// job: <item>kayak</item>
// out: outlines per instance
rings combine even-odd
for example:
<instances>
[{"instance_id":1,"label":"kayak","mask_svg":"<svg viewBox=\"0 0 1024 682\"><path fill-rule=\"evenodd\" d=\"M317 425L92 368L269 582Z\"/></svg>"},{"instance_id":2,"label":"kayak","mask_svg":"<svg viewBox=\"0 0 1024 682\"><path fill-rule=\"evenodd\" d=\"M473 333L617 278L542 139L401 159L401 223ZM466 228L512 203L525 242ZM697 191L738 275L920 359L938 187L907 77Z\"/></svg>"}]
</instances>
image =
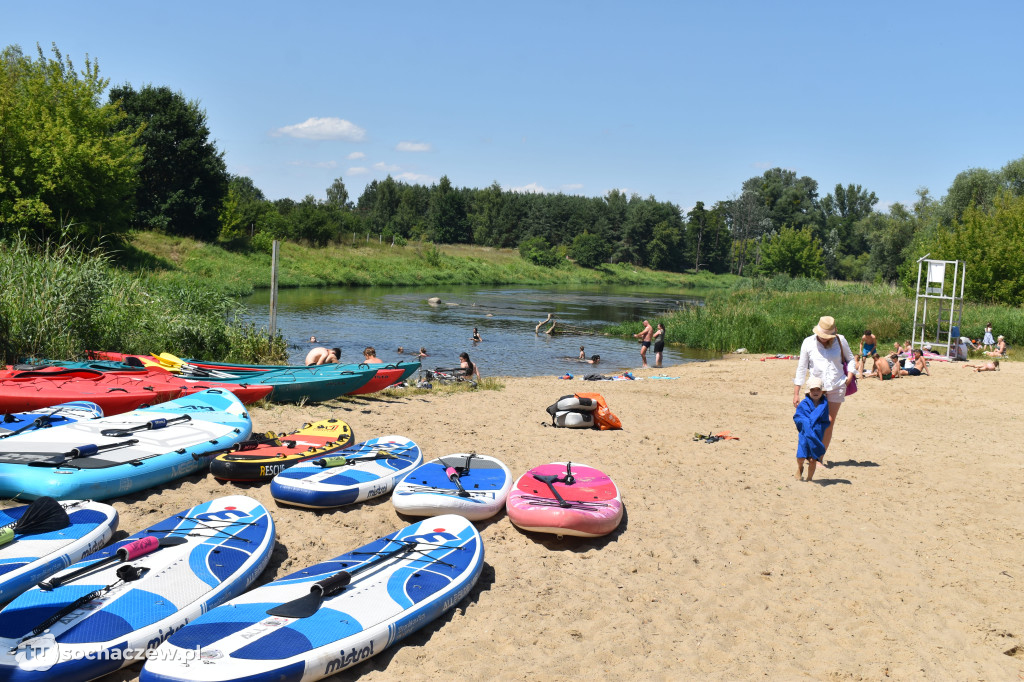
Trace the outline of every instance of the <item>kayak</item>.
<instances>
[{"instance_id":1,"label":"kayak","mask_svg":"<svg viewBox=\"0 0 1024 682\"><path fill-rule=\"evenodd\" d=\"M29 381L0 380L0 413L24 412L74 401L88 401L98 404L105 415L114 415L133 410L143 406L155 404L176 398L183 393L183 387L168 387L159 391L143 385L127 386L97 383L90 381L55 381L42 379Z\"/></svg>"}]
</instances>

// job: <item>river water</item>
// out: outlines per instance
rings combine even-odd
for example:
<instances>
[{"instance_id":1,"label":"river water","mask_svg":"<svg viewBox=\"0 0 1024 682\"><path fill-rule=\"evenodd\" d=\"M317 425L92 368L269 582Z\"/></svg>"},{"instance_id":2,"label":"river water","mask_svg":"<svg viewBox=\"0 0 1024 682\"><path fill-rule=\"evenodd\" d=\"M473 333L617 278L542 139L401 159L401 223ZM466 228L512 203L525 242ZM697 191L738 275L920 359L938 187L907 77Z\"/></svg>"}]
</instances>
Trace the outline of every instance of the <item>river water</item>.
<instances>
[{"instance_id":1,"label":"river water","mask_svg":"<svg viewBox=\"0 0 1024 682\"><path fill-rule=\"evenodd\" d=\"M701 300L697 292L658 292L625 287L450 287L360 288L304 288L279 290L277 324L289 344L289 362L300 365L313 345L342 348L342 362L361 362L363 347L373 346L383 361L409 360L423 346L429 355L422 363L425 368L458 366L459 352L467 352L480 369L482 376L522 376L599 373L608 375L640 367L639 342L600 335L596 330L607 323L636 322L636 331L641 330L641 321ZM262 290L244 299L246 318L263 327L269 323L269 290ZM713 353L668 345L664 354L664 366L711 358ZM536 334L536 325L552 311L558 322L555 335L546 335L547 324ZM583 344L587 356L601 355L601 363L592 365L575 360ZM472 328L477 327L483 341L471 342ZM428 305L430 297L439 297L441 305ZM654 362L653 348L648 354L649 364ZM316 336L317 344L308 342L311 336Z\"/></svg>"}]
</instances>

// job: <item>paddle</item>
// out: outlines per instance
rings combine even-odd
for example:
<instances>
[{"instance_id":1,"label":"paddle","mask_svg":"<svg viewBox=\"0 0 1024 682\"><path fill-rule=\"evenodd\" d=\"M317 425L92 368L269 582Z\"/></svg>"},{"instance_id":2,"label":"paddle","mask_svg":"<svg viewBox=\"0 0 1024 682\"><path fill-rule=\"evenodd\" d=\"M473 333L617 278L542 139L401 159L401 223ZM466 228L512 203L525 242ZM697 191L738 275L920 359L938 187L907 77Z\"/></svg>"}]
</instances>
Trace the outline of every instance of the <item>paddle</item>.
<instances>
[{"instance_id":1,"label":"paddle","mask_svg":"<svg viewBox=\"0 0 1024 682\"><path fill-rule=\"evenodd\" d=\"M126 437L138 431L163 429L172 424L183 422L191 421L191 415L183 415L178 417L169 419L161 418L154 419L139 425L117 429L105 429L101 431L101 435L108 437Z\"/></svg>"},{"instance_id":2,"label":"paddle","mask_svg":"<svg viewBox=\"0 0 1024 682\"><path fill-rule=\"evenodd\" d=\"M65 528L70 525L70 520L63 506L53 498L44 496L36 499L31 503L17 522L10 524L0 529L0 545L4 545L13 541L16 536L20 536L45 533Z\"/></svg>"},{"instance_id":3,"label":"paddle","mask_svg":"<svg viewBox=\"0 0 1024 682\"><path fill-rule=\"evenodd\" d=\"M345 570L317 582L311 585L309 594L289 602L281 604L266 611L268 615L290 618L306 618L315 614L320 608L325 599L338 593L345 587L350 584L354 576L386 561L410 552L416 547L415 543L405 543L397 549L384 554L360 566L350 570Z\"/></svg>"},{"instance_id":4,"label":"paddle","mask_svg":"<svg viewBox=\"0 0 1024 682\"><path fill-rule=\"evenodd\" d=\"M19 434L29 429L42 429L50 426L55 422L63 420L68 421L67 417L58 414L59 410L47 414L41 415L33 421L28 423L16 430L5 433L0 433L0 439L5 438ZM11 421L15 421L12 417Z\"/></svg>"},{"instance_id":5,"label":"paddle","mask_svg":"<svg viewBox=\"0 0 1024 682\"><path fill-rule=\"evenodd\" d=\"M358 457L346 456L336 456L313 460L312 464L323 468L342 466L349 464L353 464L360 461L371 461L385 459L403 459L398 457L398 453L405 452L414 446L406 446L405 448L397 449L393 451L379 449L375 455Z\"/></svg>"},{"instance_id":6,"label":"paddle","mask_svg":"<svg viewBox=\"0 0 1024 682\"><path fill-rule=\"evenodd\" d=\"M576 482L571 471L571 461L566 466L566 474L564 478L557 475L543 475L531 474L535 479L544 483L547 485L558 502L560 507L566 508L572 506L569 502L565 501L554 487L553 483L563 483L567 485L572 485Z\"/></svg>"},{"instance_id":7,"label":"paddle","mask_svg":"<svg viewBox=\"0 0 1024 682\"><path fill-rule=\"evenodd\" d=\"M40 588L47 591L55 589L99 568L118 561L126 563L163 547L180 545L186 543L188 539L181 537L161 537L147 536L122 546L111 556L101 559L89 565L61 576L56 576L38 584Z\"/></svg>"},{"instance_id":8,"label":"paddle","mask_svg":"<svg viewBox=\"0 0 1024 682\"><path fill-rule=\"evenodd\" d=\"M126 565L120 567L116 572L117 581L111 584L93 591L80 597L67 605L38 625L32 628L32 634L19 641L19 645L31 637L40 635L63 618L90 602L101 597L122 582L129 582L137 580L148 572L149 568Z\"/></svg>"},{"instance_id":9,"label":"paddle","mask_svg":"<svg viewBox=\"0 0 1024 682\"><path fill-rule=\"evenodd\" d=\"M449 480L456 484L459 497L470 497L470 493L465 490L460 480L461 476L468 474L470 467L470 461L475 455L471 454L465 457L464 465L459 468L448 466L441 457L440 462L446 467L445 472Z\"/></svg>"}]
</instances>

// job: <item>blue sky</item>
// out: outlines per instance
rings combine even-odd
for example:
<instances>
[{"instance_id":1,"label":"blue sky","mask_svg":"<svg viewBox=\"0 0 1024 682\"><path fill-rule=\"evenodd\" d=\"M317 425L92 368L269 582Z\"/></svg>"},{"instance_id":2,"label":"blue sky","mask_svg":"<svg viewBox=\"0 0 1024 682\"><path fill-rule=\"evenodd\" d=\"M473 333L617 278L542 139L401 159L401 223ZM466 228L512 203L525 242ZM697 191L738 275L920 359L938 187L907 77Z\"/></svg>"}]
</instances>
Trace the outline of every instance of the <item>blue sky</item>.
<instances>
[{"instance_id":1,"label":"blue sky","mask_svg":"<svg viewBox=\"0 0 1024 682\"><path fill-rule=\"evenodd\" d=\"M814 178L823 197L838 183L856 183L877 194L881 209L894 202L912 203L920 186L942 197L957 173L974 166L996 170L1024 154L1024 79L1020 52L1023 2L562 2L278 2L219 0L173 2L0 2L0 42L34 54L36 42L48 50L51 41L80 66L86 54L99 61L101 74L115 84L167 86L200 103L230 172L250 176L269 198L323 196L334 178L342 177L354 200L370 180L387 176L428 185L446 174L456 186L485 187L496 180L503 188L602 196L613 187L689 207L736 196L745 180L777 165Z\"/></svg>"}]
</instances>

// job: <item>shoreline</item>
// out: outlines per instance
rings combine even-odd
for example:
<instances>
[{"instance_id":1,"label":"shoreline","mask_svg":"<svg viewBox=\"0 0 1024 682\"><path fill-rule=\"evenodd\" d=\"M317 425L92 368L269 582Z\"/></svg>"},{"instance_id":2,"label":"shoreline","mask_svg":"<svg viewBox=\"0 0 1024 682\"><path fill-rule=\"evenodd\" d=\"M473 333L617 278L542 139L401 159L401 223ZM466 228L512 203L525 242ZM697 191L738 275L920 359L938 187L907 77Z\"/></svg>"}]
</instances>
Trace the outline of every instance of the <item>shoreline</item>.
<instances>
[{"instance_id":1,"label":"shoreline","mask_svg":"<svg viewBox=\"0 0 1024 682\"><path fill-rule=\"evenodd\" d=\"M336 679L545 679L754 679L1010 679L1024 669L1024 644L1024 581L1019 554L1024 534L1024 458L1018 449L1024 428L1016 407L1023 396L1020 363L1002 363L1000 372L974 373L955 363L931 363L932 376L885 382L866 380L839 412L827 468L819 467L814 484L793 481L796 435L791 398L795 360L760 361L760 355L729 355L722 359L633 372L642 381L564 381L549 377L501 377L505 390L392 397L377 395L306 407L286 405L252 409L254 430L288 432L316 419L341 418L353 428L356 441L387 434L407 435L421 445L425 459L472 450L502 459L516 476L539 463L570 460L604 469L619 485L626 510L622 525L608 537L592 539L525 533L512 526L504 512L477 524L485 544L485 568L475 588L453 611ZM121 515L120 532L135 532L157 513L165 515L212 497L242 492L271 508L278 530L277 546L259 585L358 546L416 520L399 517L388 498L324 512L277 506L265 486L219 483L205 474L112 502ZM623 424L623 431L552 429L545 407L572 391L600 392ZM740 440L699 443L692 436L726 430ZM132 667L106 679L136 680L140 668Z\"/></svg>"}]
</instances>

